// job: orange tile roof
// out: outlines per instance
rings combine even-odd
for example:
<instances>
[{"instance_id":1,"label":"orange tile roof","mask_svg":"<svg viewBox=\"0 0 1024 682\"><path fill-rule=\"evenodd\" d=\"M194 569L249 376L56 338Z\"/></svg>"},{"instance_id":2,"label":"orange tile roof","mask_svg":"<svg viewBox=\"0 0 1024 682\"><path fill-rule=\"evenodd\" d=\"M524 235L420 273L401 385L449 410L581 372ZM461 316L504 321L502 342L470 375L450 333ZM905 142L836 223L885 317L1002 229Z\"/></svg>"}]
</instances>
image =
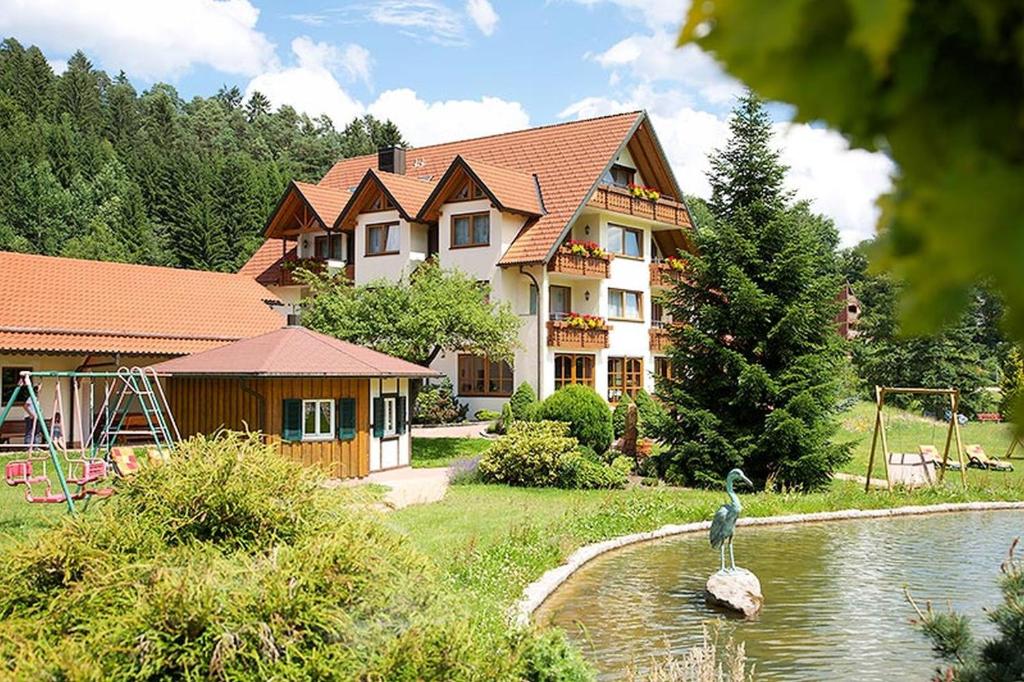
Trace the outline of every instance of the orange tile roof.
<instances>
[{"instance_id":1,"label":"orange tile roof","mask_svg":"<svg viewBox=\"0 0 1024 682\"><path fill-rule=\"evenodd\" d=\"M423 204L434 189L434 183L405 175L385 172L374 169L370 171L378 179L388 192L409 218L415 219Z\"/></svg>"},{"instance_id":2,"label":"orange tile roof","mask_svg":"<svg viewBox=\"0 0 1024 682\"><path fill-rule=\"evenodd\" d=\"M632 112L411 149L406 152L408 177L437 182L458 154L478 162L538 177L547 213L527 226L515 240L501 260L503 265L542 262L555 247L564 230L619 149L627 140L629 135L645 118L643 112ZM320 182L320 186L337 189L349 189L356 186L368 169L376 167L377 155L368 155L342 160L335 164Z\"/></svg>"},{"instance_id":3,"label":"orange tile roof","mask_svg":"<svg viewBox=\"0 0 1024 682\"><path fill-rule=\"evenodd\" d=\"M506 210L534 215L542 215L544 210L540 203L539 184L532 174L505 168L473 159L467 159L463 157L468 166L486 188L491 191L502 208Z\"/></svg>"},{"instance_id":4,"label":"orange tile roof","mask_svg":"<svg viewBox=\"0 0 1024 682\"><path fill-rule=\"evenodd\" d=\"M275 284L280 281L281 265L287 260L294 260L296 256L296 247L294 243L290 244L281 239L268 238L239 270L238 274L255 279L259 283L266 285Z\"/></svg>"},{"instance_id":5,"label":"orange tile roof","mask_svg":"<svg viewBox=\"0 0 1024 682\"><path fill-rule=\"evenodd\" d=\"M182 354L203 350L282 327L285 319L266 304L276 297L250 277L242 275L0 252L0 290L4 299L0 311L0 351L148 354Z\"/></svg>"},{"instance_id":6,"label":"orange tile roof","mask_svg":"<svg viewBox=\"0 0 1024 682\"><path fill-rule=\"evenodd\" d=\"M166 361L153 366L158 373L170 375L249 376L337 376L360 377L396 376L409 377L429 377L440 376L437 372L410 362L301 327L292 326L283 328L252 338L245 339L207 351Z\"/></svg>"},{"instance_id":7,"label":"orange tile roof","mask_svg":"<svg viewBox=\"0 0 1024 682\"><path fill-rule=\"evenodd\" d=\"M317 214L322 224L326 226L333 225L339 214L351 195L346 191L340 191L336 188L332 188L324 186L297 181L293 181L294 185L310 206Z\"/></svg>"}]
</instances>

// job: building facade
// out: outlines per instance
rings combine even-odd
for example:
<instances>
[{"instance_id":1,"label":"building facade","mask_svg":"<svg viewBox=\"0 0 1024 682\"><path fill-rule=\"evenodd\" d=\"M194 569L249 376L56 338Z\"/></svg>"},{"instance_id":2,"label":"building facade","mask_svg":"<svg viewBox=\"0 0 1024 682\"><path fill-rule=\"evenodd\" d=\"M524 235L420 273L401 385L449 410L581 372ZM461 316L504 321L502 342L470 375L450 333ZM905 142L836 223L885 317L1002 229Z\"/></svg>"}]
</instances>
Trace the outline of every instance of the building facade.
<instances>
[{"instance_id":1,"label":"building facade","mask_svg":"<svg viewBox=\"0 0 1024 682\"><path fill-rule=\"evenodd\" d=\"M345 273L355 284L402 277L427 258L436 258L443 268L457 268L490 285L491 300L507 301L520 318L519 347L511 364L460 353L439 356L430 367L450 377L460 399L475 410L499 410L520 382L528 382L542 399L567 383L588 384L612 403L642 388L653 391L655 374L667 372L665 320L658 295L682 271L678 253L692 249L690 214L646 113L635 112L420 148L383 150L377 155L339 161L317 185L292 182L266 227L267 242L240 271L265 285L296 314L304 291L292 274L297 267Z\"/></svg>"}]
</instances>

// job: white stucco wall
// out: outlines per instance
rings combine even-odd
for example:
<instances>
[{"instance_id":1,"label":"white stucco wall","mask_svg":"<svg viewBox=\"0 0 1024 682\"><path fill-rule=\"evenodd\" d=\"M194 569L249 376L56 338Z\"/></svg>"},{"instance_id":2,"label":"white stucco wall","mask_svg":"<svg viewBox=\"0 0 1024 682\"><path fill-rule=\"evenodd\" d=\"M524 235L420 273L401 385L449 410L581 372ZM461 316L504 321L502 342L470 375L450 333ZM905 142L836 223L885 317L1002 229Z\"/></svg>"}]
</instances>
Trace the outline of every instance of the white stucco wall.
<instances>
[{"instance_id":1,"label":"white stucco wall","mask_svg":"<svg viewBox=\"0 0 1024 682\"><path fill-rule=\"evenodd\" d=\"M384 470L409 465L411 457L411 421L408 413L412 410L408 400L409 392L409 379L392 379L370 379L370 417L371 421L370 436L370 471ZM373 435L373 400L381 395L395 394L406 397L407 408L405 432L394 437L378 438Z\"/></svg>"}]
</instances>

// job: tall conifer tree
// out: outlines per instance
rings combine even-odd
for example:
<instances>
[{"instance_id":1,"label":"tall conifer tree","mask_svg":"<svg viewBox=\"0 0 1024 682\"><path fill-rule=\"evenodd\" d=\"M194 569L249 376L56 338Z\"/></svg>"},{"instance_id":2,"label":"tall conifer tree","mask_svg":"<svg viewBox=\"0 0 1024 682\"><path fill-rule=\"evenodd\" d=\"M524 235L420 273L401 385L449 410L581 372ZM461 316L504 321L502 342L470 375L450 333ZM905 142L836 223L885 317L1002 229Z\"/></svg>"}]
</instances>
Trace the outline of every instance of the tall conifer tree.
<instances>
[{"instance_id":1,"label":"tall conifer tree","mask_svg":"<svg viewBox=\"0 0 1024 682\"><path fill-rule=\"evenodd\" d=\"M671 378L658 387L672 415L663 434L669 448L657 460L662 473L672 480L699 485L717 485L729 469L739 466L762 485L771 480L788 487L811 489L827 484L832 471L849 457L847 448L831 443L835 428L833 415L838 395L837 369L844 360L834 323L840 279L836 257L837 232L829 221L810 212L806 204L793 202L783 188L786 170L771 145L771 122L761 102L750 92L738 104L730 123L731 138L711 159L710 224L700 225L695 236L699 254L689 257L689 277L670 292L665 306L672 319L682 323L672 328Z\"/></svg>"}]
</instances>

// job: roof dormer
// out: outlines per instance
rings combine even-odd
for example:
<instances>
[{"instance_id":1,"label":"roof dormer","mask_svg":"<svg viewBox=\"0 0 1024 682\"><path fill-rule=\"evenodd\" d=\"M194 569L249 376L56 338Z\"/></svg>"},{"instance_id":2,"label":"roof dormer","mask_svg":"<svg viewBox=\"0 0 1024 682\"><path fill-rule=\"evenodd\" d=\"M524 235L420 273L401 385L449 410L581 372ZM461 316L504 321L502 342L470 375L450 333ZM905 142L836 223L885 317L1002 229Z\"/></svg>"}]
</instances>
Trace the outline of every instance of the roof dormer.
<instances>
[{"instance_id":1,"label":"roof dormer","mask_svg":"<svg viewBox=\"0 0 1024 682\"><path fill-rule=\"evenodd\" d=\"M294 239L299 235L304 233L330 230L350 195L343 190L327 188L307 183L292 181L287 187L274 211L268 221L264 231L265 237L280 239Z\"/></svg>"},{"instance_id":2,"label":"roof dormer","mask_svg":"<svg viewBox=\"0 0 1024 682\"><path fill-rule=\"evenodd\" d=\"M401 218L409 222L414 222L421 207L433 188L432 183L402 175L368 169L334 222L335 227L341 229L354 229L359 215L366 213L393 210L397 210Z\"/></svg>"},{"instance_id":3,"label":"roof dormer","mask_svg":"<svg viewBox=\"0 0 1024 682\"><path fill-rule=\"evenodd\" d=\"M541 190L536 175L466 158L461 156L456 156L423 205L418 217L421 222L432 222L438 219L442 204L487 198L499 210L529 216L539 216L545 213Z\"/></svg>"}]
</instances>

